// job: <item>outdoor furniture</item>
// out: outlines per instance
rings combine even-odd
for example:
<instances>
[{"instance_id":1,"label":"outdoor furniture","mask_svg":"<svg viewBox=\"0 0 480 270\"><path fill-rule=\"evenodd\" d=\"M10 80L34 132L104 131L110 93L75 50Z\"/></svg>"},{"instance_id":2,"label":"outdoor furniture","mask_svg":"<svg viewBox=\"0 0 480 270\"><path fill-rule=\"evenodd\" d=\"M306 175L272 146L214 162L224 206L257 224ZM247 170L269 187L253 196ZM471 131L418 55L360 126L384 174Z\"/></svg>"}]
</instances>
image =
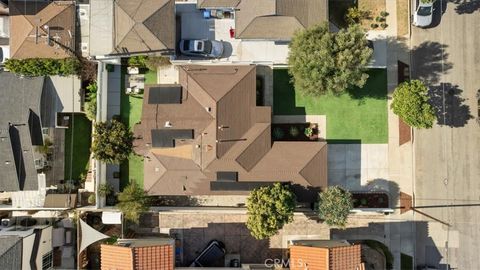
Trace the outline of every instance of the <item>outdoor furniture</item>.
<instances>
[{"instance_id":1,"label":"outdoor furniture","mask_svg":"<svg viewBox=\"0 0 480 270\"><path fill-rule=\"evenodd\" d=\"M128 76L128 82L127 80L128 86L128 87L142 89L144 89L145 82L145 78L144 74L134 74Z\"/></svg>"},{"instance_id":2,"label":"outdoor furniture","mask_svg":"<svg viewBox=\"0 0 480 270\"><path fill-rule=\"evenodd\" d=\"M131 75L135 74L139 74L139 68L137 67L127 67L127 73L129 74L133 74Z\"/></svg>"},{"instance_id":3,"label":"outdoor furniture","mask_svg":"<svg viewBox=\"0 0 480 270\"><path fill-rule=\"evenodd\" d=\"M127 87L125 93L126 91L127 96L129 94L131 94L133 93L133 89L131 87Z\"/></svg>"}]
</instances>

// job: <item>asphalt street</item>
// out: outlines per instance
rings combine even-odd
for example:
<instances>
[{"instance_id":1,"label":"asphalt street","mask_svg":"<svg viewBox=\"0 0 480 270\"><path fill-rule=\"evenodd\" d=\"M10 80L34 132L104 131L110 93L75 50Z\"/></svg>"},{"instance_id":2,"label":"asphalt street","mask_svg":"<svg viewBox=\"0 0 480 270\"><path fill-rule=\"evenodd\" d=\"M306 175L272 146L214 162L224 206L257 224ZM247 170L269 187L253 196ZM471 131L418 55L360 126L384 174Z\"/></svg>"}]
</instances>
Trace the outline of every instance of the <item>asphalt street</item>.
<instances>
[{"instance_id":1,"label":"asphalt street","mask_svg":"<svg viewBox=\"0 0 480 270\"><path fill-rule=\"evenodd\" d=\"M480 269L480 250L478 246L480 239L480 125L478 119L476 94L480 87L480 1L474 0L457 2L437 1L432 28L424 29L412 27L412 76L425 81L430 89L432 100L437 111L438 122L431 130L415 130L414 136L415 150L415 207L439 221L434 220L421 214L416 214L416 219L429 221L427 233L430 241L422 241L416 245L416 260L418 264L427 264L445 269L449 266L453 269L464 269L469 270Z\"/></svg>"}]
</instances>

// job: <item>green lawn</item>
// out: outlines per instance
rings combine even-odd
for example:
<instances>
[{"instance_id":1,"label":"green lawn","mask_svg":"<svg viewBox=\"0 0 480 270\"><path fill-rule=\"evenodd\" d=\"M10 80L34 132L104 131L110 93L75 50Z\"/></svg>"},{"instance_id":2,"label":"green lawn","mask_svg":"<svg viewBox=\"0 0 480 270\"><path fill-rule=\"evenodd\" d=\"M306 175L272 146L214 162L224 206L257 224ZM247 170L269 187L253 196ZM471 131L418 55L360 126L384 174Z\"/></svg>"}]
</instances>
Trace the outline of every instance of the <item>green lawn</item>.
<instances>
[{"instance_id":1,"label":"green lawn","mask_svg":"<svg viewBox=\"0 0 480 270\"><path fill-rule=\"evenodd\" d=\"M123 122L127 124L132 131L135 124L139 122L141 118L143 99L143 95L126 95L122 90L121 99L121 118ZM144 177L143 170L143 157L136 155L132 153L130 156L128 161L122 163L120 167L121 188L125 187L131 180L135 181L139 186L143 187L143 181ZM157 77L156 72L149 71L145 74L146 80L145 84L155 84L157 81ZM122 66L122 84L121 89L124 89L123 82L124 84L124 77L126 72L126 68Z\"/></svg>"},{"instance_id":2,"label":"green lawn","mask_svg":"<svg viewBox=\"0 0 480 270\"><path fill-rule=\"evenodd\" d=\"M293 86L290 82L290 77L286 69L274 69L274 115L327 115L327 138L330 142L355 141L359 140L363 143L388 143L387 106L387 77L385 69L370 69L368 72L370 76L365 86L360 89L356 88L352 89L341 95L335 96L330 94L318 97L305 97L295 92Z\"/></svg>"},{"instance_id":3,"label":"green lawn","mask_svg":"<svg viewBox=\"0 0 480 270\"><path fill-rule=\"evenodd\" d=\"M64 179L71 179L73 180L80 179L80 175L88 170L88 163L90 154L91 138L92 124L86 117L84 114L74 114L70 124L69 128L65 130L65 147Z\"/></svg>"}]
</instances>

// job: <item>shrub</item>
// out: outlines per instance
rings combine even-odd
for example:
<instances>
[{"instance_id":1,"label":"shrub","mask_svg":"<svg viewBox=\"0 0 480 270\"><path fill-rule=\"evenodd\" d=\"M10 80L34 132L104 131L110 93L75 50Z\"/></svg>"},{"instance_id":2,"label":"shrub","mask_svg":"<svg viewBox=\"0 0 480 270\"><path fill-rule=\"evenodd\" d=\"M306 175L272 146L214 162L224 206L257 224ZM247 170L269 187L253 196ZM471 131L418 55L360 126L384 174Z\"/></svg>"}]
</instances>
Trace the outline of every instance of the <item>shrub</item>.
<instances>
[{"instance_id":1,"label":"shrub","mask_svg":"<svg viewBox=\"0 0 480 270\"><path fill-rule=\"evenodd\" d=\"M307 127L304 132L305 136L310 137L313 135L313 129L311 127Z\"/></svg>"},{"instance_id":2,"label":"shrub","mask_svg":"<svg viewBox=\"0 0 480 270\"><path fill-rule=\"evenodd\" d=\"M374 29L378 28L379 25L375 23L373 23L370 25L372 29Z\"/></svg>"},{"instance_id":3,"label":"shrub","mask_svg":"<svg viewBox=\"0 0 480 270\"><path fill-rule=\"evenodd\" d=\"M376 23L377 22L384 22L385 20L385 18L378 16L375 18Z\"/></svg>"},{"instance_id":4,"label":"shrub","mask_svg":"<svg viewBox=\"0 0 480 270\"><path fill-rule=\"evenodd\" d=\"M5 68L11 72L19 75L28 76L50 76L55 75L66 76L76 74L79 72L80 66L80 62L75 58L56 59L46 58L10 59L5 60Z\"/></svg>"},{"instance_id":5,"label":"shrub","mask_svg":"<svg viewBox=\"0 0 480 270\"><path fill-rule=\"evenodd\" d=\"M394 113L400 117L405 123L413 127L420 128L431 128L436 117L434 109L430 103L430 98L428 95L428 89L420 80L412 80L401 84L396 88L393 94L393 100L391 104L391 107Z\"/></svg>"},{"instance_id":6,"label":"shrub","mask_svg":"<svg viewBox=\"0 0 480 270\"><path fill-rule=\"evenodd\" d=\"M101 184L99 187L98 192L99 196L103 197L107 197L109 195L113 193L113 186L107 183L105 184Z\"/></svg>"},{"instance_id":7,"label":"shrub","mask_svg":"<svg viewBox=\"0 0 480 270\"><path fill-rule=\"evenodd\" d=\"M96 198L95 194L90 194L87 200L88 203L93 205L94 204L96 203Z\"/></svg>"},{"instance_id":8,"label":"shrub","mask_svg":"<svg viewBox=\"0 0 480 270\"><path fill-rule=\"evenodd\" d=\"M299 134L299 129L297 127L293 126L291 128L290 126L289 133L292 137L297 137Z\"/></svg>"},{"instance_id":9,"label":"shrub","mask_svg":"<svg viewBox=\"0 0 480 270\"><path fill-rule=\"evenodd\" d=\"M87 93L85 108L86 117L91 121L95 121L96 119L97 99L97 86L96 82L92 82L86 87Z\"/></svg>"},{"instance_id":10,"label":"shrub","mask_svg":"<svg viewBox=\"0 0 480 270\"><path fill-rule=\"evenodd\" d=\"M137 56L132 56L129 58L128 59L128 65L131 66L135 66L141 68L146 68L146 63L148 56L144 55L135 55Z\"/></svg>"},{"instance_id":11,"label":"shrub","mask_svg":"<svg viewBox=\"0 0 480 270\"><path fill-rule=\"evenodd\" d=\"M51 154L53 149L50 147L53 146L53 142L48 138L45 138L43 145L37 147L37 152L39 152L41 154L46 155Z\"/></svg>"},{"instance_id":12,"label":"shrub","mask_svg":"<svg viewBox=\"0 0 480 270\"><path fill-rule=\"evenodd\" d=\"M369 18L370 14L370 12L368 11L362 10L355 7L350 7L345 15L345 19L348 24L355 24L359 23L363 20Z\"/></svg>"},{"instance_id":13,"label":"shrub","mask_svg":"<svg viewBox=\"0 0 480 270\"><path fill-rule=\"evenodd\" d=\"M319 217L324 220L327 225L332 226L343 228L346 226L348 216L353 206L352 194L344 190L337 186L332 186L325 191L320 193L319 198L318 209Z\"/></svg>"},{"instance_id":14,"label":"shrub","mask_svg":"<svg viewBox=\"0 0 480 270\"><path fill-rule=\"evenodd\" d=\"M382 27L380 28L384 29L388 27L388 24L384 23L383 23L379 25Z\"/></svg>"},{"instance_id":15,"label":"shrub","mask_svg":"<svg viewBox=\"0 0 480 270\"><path fill-rule=\"evenodd\" d=\"M268 238L274 235L286 224L293 220L293 214L296 204L296 199L295 195L288 186L277 183L273 184L275 185L258 188L252 191L247 199L247 215L248 213L247 227L250 231L251 235L257 239L263 239Z\"/></svg>"},{"instance_id":16,"label":"shrub","mask_svg":"<svg viewBox=\"0 0 480 270\"><path fill-rule=\"evenodd\" d=\"M80 78L84 81L95 81L97 76L97 63L92 61L88 61L87 59L81 57L80 62L81 67L79 71Z\"/></svg>"},{"instance_id":17,"label":"shrub","mask_svg":"<svg viewBox=\"0 0 480 270\"><path fill-rule=\"evenodd\" d=\"M380 16L385 17L386 17L390 14L389 13L385 11L381 11L380 14Z\"/></svg>"},{"instance_id":18,"label":"shrub","mask_svg":"<svg viewBox=\"0 0 480 270\"><path fill-rule=\"evenodd\" d=\"M279 140L283 138L285 134L284 135L284 131L281 128L277 127L276 126L273 130L273 135L274 139Z\"/></svg>"}]
</instances>

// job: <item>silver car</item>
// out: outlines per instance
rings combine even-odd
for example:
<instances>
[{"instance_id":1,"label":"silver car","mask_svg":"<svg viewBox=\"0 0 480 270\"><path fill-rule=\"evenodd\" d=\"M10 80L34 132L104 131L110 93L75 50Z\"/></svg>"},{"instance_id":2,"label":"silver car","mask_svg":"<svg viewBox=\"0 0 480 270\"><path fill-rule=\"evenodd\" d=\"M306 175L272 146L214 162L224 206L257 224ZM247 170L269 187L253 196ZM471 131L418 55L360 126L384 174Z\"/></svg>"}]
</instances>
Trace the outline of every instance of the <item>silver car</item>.
<instances>
[{"instance_id":1,"label":"silver car","mask_svg":"<svg viewBox=\"0 0 480 270\"><path fill-rule=\"evenodd\" d=\"M196 56L216 58L220 58L223 54L224 48L222 41L210 40L181 40L179 45L181 53L185 55Z\"/></svg>"},{"instance_id":2,"label":"silver car","mask_svg":"<svg viewBox=\"0 0 480 270\"><path fill-rule=\"evenodd\" d=\"M413 19L413 25L417 26L418 27L427 27L431 25L434 8L433 7L434 1L432 0L428 1L420 0L420 2L414 14Z\"/></svg>"}]
</instances>

